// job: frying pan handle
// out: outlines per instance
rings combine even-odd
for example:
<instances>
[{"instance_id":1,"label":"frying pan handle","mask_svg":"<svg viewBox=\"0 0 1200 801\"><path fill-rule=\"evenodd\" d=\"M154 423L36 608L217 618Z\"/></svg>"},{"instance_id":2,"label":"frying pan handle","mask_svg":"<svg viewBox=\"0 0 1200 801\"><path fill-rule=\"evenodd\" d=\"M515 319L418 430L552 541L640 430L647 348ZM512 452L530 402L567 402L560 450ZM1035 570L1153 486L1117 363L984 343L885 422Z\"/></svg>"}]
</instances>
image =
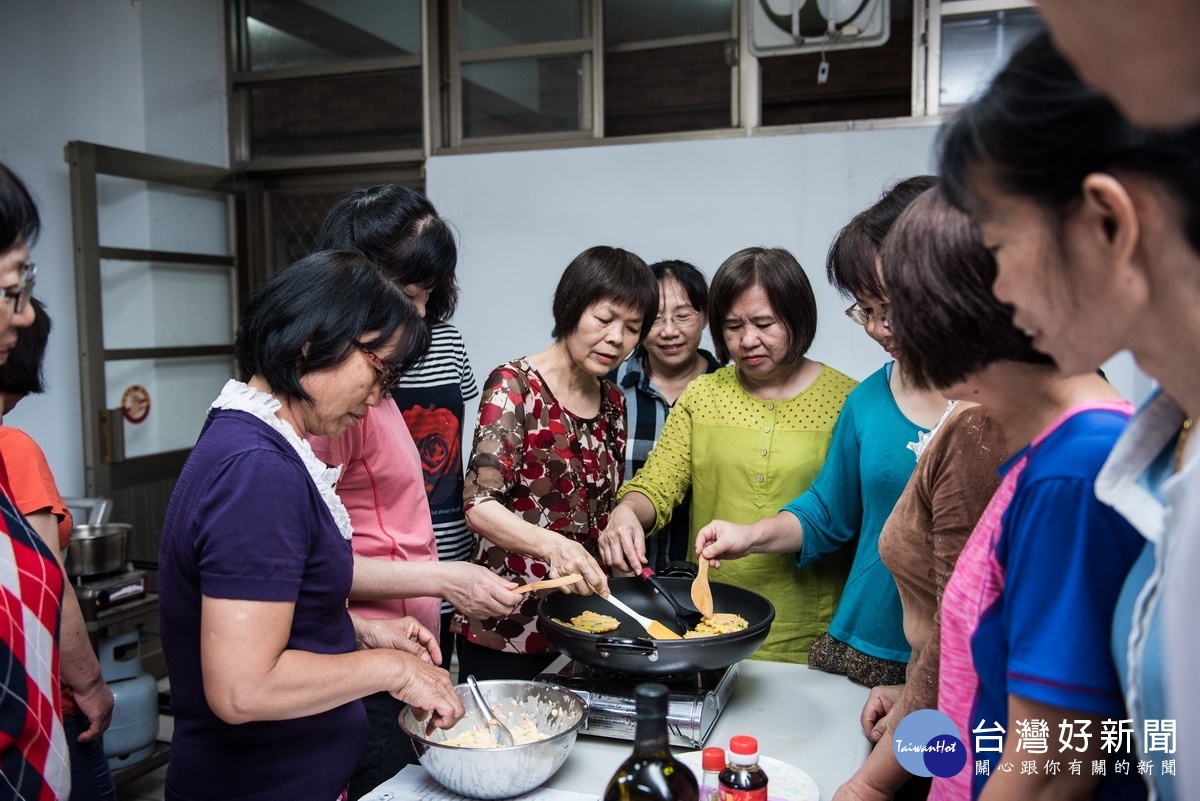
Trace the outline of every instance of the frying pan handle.
<instances>
[{"instance_id":1,"label":"frying pan handle","mask_svg":"<svg viewBox=\"0 0 1200 801\"><path fill-rule=\"evenodd\" d=\"M658 574L661 577L668 577L685 578L689 580L695 579L698 571L697 564L682 560L675 560L668 563L665 569Z\"/></svg>"},{"instance_id":2,"label":"frying pan handle","mask_svg":"<svg viewBox=\"0 0 1200 801\"><path fill-rule=\"evenodd\" d=\"M659 656L658 650L653 641L645 638L600 637L595 643L594 647L597 652L606 657L612 655L636 654L646 656L649 661L653 662L658 660Z\"/></svg>"},{"instance_id":3,"label":"frying pan handle","mask_svg":"<svg viewBox=\"0 0 1200 801\"><path fill-rule=\"evenodd\" d=\"M641 578L649 583L657 593L670 601L672 597L658 579L654 571L650 567L645 567L638 574Z\"/></svg>"},{"instance_id":4,"label":"frying pan handle","mask_svg":"<svg viewBox=\"0 0 1200 801\"><path fill-rule=\"evenodd\" d=\"M667 599L673 606L676 605L673 597L666 588L660 581L653 570L646 566L638 575L650 584L658 594Z\"/></svg>"}]
</instances>

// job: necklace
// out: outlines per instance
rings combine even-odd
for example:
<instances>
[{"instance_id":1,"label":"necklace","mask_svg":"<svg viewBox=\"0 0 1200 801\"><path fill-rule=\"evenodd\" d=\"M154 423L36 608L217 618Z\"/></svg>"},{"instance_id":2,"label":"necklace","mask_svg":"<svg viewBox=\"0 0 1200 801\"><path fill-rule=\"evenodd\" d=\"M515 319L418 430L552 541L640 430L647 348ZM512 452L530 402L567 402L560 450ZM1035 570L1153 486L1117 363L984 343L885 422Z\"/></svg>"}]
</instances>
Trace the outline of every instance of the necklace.
<instances>
[{"instance_id":1,"label":"necklace","mask_svg":"<svg viewBox=\"0 0 1200 801\"><path fill-rule=\"evenodd\" d=\"M1189 418L1183 421L1174 452L1174 468L1177 474L1180 470L1183 463L1188 439L1192 425L1192 420Z\"/></svg>"}]
</instances>

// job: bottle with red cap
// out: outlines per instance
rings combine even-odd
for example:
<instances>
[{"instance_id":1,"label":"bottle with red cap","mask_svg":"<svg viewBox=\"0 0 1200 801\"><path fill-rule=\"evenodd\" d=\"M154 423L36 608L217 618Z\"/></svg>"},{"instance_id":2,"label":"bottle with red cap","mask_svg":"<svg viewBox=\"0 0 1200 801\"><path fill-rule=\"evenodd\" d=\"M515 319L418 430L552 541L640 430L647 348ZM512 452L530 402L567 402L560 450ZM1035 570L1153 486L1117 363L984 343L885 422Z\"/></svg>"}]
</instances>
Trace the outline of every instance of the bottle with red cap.
<instances>
[{"instance_id":1,"label":"bottle with red cap","mask_svg":"<svg viewBox=\"0 0 1200 801\"><path fill-rule=\"evenodd\" d=\"M719 801L766 801L767 793L768 777L759 765L758 743L754 737L740 735L731 737L728 758L728 764L719 776Z\"/></svg>"},{"instance_id":2,"label":"bottle with red cap","mask_svg":"<svg viewBox=\"0 0 1200 801\"><path fill-rule=\"evenodd\" d=\"M719 793L719 775L726 767L726 758L724 750L718 747L709 747L702 750L702 777L700 787L700 801L718 801Z\"/></svg>"}]
</instances>

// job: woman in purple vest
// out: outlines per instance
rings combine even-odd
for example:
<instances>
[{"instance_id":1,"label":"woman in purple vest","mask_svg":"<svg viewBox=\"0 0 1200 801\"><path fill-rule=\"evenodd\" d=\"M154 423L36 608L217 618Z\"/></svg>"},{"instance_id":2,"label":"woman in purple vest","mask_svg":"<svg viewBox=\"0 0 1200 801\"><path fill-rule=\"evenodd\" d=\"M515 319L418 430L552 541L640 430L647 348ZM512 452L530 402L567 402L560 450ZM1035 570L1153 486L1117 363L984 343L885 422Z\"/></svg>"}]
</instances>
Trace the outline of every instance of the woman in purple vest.
<instances>
[{"instance_id":1,"label":"woman in purple vest","mask_svg":"<svg viewBox=\"0 0 1200 801\"><path fill-rule=\"evenodd\" d=\"M317 460L305 436L337 437L380 403L397 372L424 347L425 328L400 288L357 251L320 251L278 273L247 305L237 337L236 356L247 383L230 380L217 398L174 491L164 527L159 581L162 642L170 676L175 727L165 795L174 799L337 799L343 796L365 743L367 724L361 697L381 690L432 714L431 724L448 727L465 714L441 661L436 636L411 618L367 620L347 611L353 576L350 517L334 490L338 471Z\"/></svg>"}]
</instances>

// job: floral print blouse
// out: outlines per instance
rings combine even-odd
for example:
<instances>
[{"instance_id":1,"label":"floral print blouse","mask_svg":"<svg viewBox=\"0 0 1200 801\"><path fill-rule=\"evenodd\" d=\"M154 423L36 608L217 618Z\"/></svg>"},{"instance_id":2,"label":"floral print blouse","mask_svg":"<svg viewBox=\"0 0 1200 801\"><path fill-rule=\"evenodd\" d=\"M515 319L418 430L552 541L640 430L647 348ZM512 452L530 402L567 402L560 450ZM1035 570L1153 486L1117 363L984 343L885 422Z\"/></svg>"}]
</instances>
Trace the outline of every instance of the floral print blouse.
<instances>
[{"instance_id":1,"label":"floral print blouse","mask_svg":"<svg viewBox=\"0 0 1200 801\"><path fill-rule=\"evenodd\" d=\"M602 378L600 412L592 419L578 418L561 405L539 372L523 357L496 368L484 385L464 491L464 509L489 500L499 501L525 521L576 540L597 558L599 533L606 527L626 461L625 403L623 392L608 380ZM510 653L541 654L552 650L546 637L537 630L536 611L539 599L530 594L513 613L503 618L470 619L457 611L452 629L477 644ZM531 555L509 552L476 533L473 561L520 585L545 578L549 572L549 564Z\"/></svg>"}]
</instances>

